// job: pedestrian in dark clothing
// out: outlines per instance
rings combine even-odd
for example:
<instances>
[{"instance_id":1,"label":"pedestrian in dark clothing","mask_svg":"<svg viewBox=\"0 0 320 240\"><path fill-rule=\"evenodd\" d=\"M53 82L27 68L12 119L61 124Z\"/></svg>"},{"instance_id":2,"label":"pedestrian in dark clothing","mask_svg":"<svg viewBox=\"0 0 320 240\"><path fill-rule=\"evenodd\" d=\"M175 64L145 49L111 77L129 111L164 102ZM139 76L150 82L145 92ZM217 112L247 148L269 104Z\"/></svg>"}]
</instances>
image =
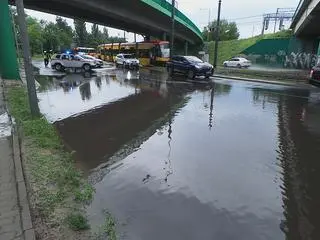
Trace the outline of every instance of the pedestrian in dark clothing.
<instances>
[{"instance_id":1,"label":"pedestrian in dark clothing","mask_svg":"<svg viewBox=\"0 0 320 240\"><path fill-rule=\"evenodd\" d=\"M45 51L44 52L43 56L44 54L44 61L45 67L47 67L49 63L49 59L51 59L51 56L49 52Z\"/></svg>"}]
</instances>

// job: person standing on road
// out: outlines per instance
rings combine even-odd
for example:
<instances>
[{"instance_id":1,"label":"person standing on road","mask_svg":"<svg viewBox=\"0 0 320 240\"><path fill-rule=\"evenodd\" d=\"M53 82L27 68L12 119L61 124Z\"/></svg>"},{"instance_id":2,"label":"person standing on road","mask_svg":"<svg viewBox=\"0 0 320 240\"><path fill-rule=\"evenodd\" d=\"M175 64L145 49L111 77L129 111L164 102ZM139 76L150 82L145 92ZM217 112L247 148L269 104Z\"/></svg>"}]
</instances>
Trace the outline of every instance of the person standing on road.
<instances>
[{"instance_id":1,"label":"person standing on road","mask_svg":"<svg viewBox=\"0 0 320 240\"><path fill-rule=\"evenodd\" d=\"M49 52L45 51L44 50L43 56L44 54L44 61L45 67L47 67L49 63L49 60L51 60L51 54Z\"/></svg>"}]
</instances>

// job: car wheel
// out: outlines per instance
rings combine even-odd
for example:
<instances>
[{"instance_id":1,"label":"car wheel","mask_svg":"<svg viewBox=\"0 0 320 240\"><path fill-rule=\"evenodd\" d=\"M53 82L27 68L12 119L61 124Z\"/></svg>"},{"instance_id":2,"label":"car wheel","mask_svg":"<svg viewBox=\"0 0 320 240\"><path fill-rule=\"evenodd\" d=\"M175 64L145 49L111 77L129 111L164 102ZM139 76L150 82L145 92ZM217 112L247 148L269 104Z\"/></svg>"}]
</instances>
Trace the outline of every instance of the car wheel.
<instances>
[{"instance_id":1,"label":"car wheel","mask_svg":"<svg viewBox=\"0 0 320 240\"><path fill-rule=\"evenodd\" d=\"M63 67L60 63L56 63L58 64L55 64L55 68L54 66L55 70L60 71L64 70L63 69Z\"/></svg>"},{"instance_id":2,"label":"car wheel","mask_svg":"<svg viewBox=\"0 0 320 240\"><path fill-rule=\"evenodd\" d=\"M90 71L91 70L91 66L89 64L85 64L84 63L83 68L85 71Z\"/></svg>"},{"instance_id":3,"label":"car wheel","mask_svg":"<svg viewBox=\"0 0 320 240\"><path fill-rule=\"evenodd\" d=\"M238 69L239 68L242 68L241 64L237 64Z\"/></svg>"},{"instance_id":4,"label":"car wheel","mask_svg":"<svg viewBox=\"0 0 320 240\"><path fill-rule=\"evenodd\" d=\"M225 64L223 65L224 67L228 67L227 63L223 63Z\"/></svg>"},{"instance_id":5,"label":"car wheel","mask_svg":"<svg viewBox=\"0 0 320 240\"><path fill-rule=\"evenodd\" d=\"M188 73L188 78L190 79L194 79L195 78L195 74L193 70L189 70Z\"/></svg>"}]
</instances>

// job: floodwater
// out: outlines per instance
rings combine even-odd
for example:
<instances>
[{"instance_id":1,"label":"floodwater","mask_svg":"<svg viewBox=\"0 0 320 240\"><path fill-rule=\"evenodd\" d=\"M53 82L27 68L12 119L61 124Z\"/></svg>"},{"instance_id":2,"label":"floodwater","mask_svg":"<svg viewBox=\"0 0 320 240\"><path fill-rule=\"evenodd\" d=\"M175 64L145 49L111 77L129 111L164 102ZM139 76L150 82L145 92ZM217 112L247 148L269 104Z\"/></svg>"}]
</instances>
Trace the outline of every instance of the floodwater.
<instances>
[{"instance_id":1,"label":"floodwater","mask_svg":"<svg viewBox=\"0 0 320 240\"><path fill-rule=\"evenodd\" d=\"M131 72L115 71L86 78L78 74L77 80L71 80L47 79L48 84L39 89L40 106L42 111L56 126L67 147L74 152L77 164L88 176L96 190L93 201L87 208L88 216L92 226L100 226L105 220L105 212L109 211L116 219L119 239L142 240L198 240L217 239L221 240L320 239L320 228L318 219L320 215L320 107L320 91L316 88L305 89L216 79L212 82L193 83L182 81L166 81L166 76L156 72Z\"/></svg>"}]
</instances>

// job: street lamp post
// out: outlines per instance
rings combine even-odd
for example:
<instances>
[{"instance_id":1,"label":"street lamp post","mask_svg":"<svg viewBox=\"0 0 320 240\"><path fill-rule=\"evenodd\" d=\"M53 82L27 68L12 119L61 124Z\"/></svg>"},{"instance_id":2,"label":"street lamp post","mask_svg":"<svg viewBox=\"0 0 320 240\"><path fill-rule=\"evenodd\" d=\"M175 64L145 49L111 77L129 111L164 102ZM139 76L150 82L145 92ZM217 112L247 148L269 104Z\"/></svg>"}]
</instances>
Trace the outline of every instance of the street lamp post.
<instances>
[{"instance_id":1,"label":"street lamp post","mask_svg":"<svg viewBox=\"0 0 320 240\"><path fill-rule=\"evenodd\" d=\"M175 21L175 0L172 0L172 4L170 5L172 5L171 18L172 24L171 29L171 33L170 50L170 60L174 54L174 43Z\"/></svg>"},{"instance_id":2,"label":"street lamp post","mask_svg":"<svg viewBox=\"0 0 320 240\"><path fill-rule=\"evenodd\" d=\"M215 30L216 32L215 46L214 59L214 68L218 67L217 66L218 47L220 31L220 18L221 8L222 0L219 0L218 7L218 12L217 25Z\"/></svg>"}]
</instances>

